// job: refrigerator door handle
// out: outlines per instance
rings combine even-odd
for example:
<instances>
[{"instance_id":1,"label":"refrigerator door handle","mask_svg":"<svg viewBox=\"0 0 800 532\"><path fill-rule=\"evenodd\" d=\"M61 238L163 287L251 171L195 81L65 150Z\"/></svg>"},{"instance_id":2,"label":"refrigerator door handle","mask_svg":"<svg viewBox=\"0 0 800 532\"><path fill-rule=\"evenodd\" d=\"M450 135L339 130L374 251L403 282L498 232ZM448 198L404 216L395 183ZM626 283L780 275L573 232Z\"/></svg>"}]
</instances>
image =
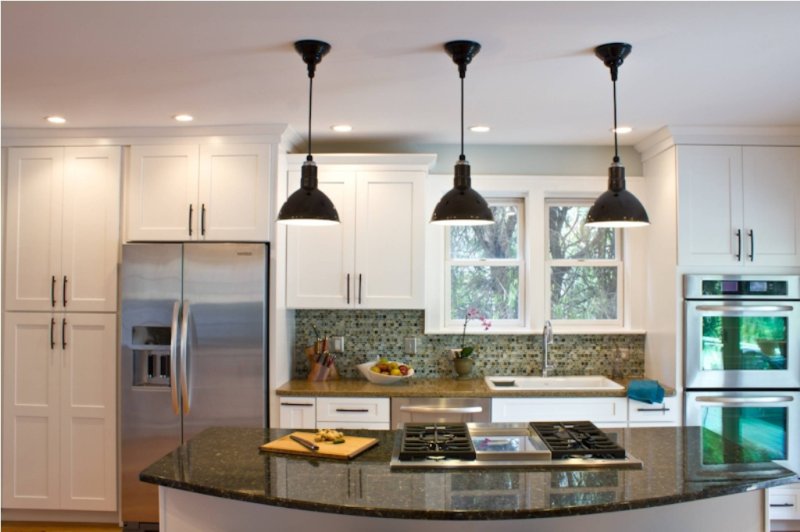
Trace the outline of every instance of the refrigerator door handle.
<instances>
[{"instance_id":1,"label":"refrigerator door handle","mask_svg":"<svg viewBox=\"0 0 800 532\"><path fill-rule=\"evenodd\" d=\"M178 332L178 323L180 315L180 301L175 301L173 305L170 342L170 383L172 406L173 411L176 415L180 415L180 408L178 399L177 378L178 374L177 369L177 354Z\"/></svg>"},{"instance_id":2,"label":"refrigerator door handle","mask_svg":"<svg viewBox=\"0 0 800 532\"><path fill-rule=\"evenodd\" d=\"M181 375L180 380L181 393L183 410L184 415L189 414L190 410L190 395L187 366L188 366L188 350L189 332L191 308L189 300L184 300L183 307L181 331L181 339L180 352L181 356L180 367L180 371Z\"/></svg>"}]
</instances>

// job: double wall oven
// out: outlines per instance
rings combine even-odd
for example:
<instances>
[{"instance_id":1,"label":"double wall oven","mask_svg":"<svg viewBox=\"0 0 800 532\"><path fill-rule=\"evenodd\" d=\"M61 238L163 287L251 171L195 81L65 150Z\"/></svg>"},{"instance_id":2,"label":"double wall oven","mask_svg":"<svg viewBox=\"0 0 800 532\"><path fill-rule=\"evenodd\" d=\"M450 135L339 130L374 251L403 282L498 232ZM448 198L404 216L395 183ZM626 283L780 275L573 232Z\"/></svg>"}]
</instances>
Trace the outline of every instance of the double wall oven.
<instances>
[{"instance_id":1,"label":"double wall oven","mask_svg":"<svg viewBox=\"0 0 800 532\"><path fill-rule=\"evenodd\" d=\"M800 473L800 276L733 276L687 275L684 279L686 424L702 426L701 441L692 443L699 446L699 462L692 467L692 474L699 476L721 470L758 474L772 461ZM737 443L747 450L743 453L732 451L727 442Z\"/></svg>"}]
</instances>

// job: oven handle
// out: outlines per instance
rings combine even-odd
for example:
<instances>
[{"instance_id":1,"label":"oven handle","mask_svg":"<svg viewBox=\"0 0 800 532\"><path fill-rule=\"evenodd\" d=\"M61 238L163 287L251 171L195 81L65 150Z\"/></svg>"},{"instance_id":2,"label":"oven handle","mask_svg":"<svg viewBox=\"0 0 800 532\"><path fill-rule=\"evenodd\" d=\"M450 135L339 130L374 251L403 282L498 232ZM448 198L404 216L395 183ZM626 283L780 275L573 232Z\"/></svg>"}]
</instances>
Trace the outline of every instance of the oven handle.
<instances>
[{"instance_id":1,"label":"oven handle","mask_svg":"<svg viewBox=\"0 0 800 532\"><path fill-rule=\"evenodd\" d=\"M483 406L453 407L421 406L400 406L400 410L404 412L419 413L435 413L460 414L483 413Z\"/></svg>"},{"instance_id":2,"label":"oven handle","mask_svg":"<svg viewBox=\"0 0 800 532\"><path fill-rule=\"evenodd\" d=\"M702 403L710 403L727 404L741 406L749 404L761 405L764 404L787 403L791 402L795 399L790 396L773 396L751 397L733 397L711 396L700 396L695 398L695 401Z\"/></svg>"},{"instance_id":3,"label":"oven handle","mask_svg":"<svg viewBox=\"0 0 800 532\"><path fill-rule=\"evenodd\" d=\"M700 305L695 308L699 311L732 312L789 312L794 310L794 307L790 305L754 305L750 306L738 305Z\"/></svg>"}]
</instances>

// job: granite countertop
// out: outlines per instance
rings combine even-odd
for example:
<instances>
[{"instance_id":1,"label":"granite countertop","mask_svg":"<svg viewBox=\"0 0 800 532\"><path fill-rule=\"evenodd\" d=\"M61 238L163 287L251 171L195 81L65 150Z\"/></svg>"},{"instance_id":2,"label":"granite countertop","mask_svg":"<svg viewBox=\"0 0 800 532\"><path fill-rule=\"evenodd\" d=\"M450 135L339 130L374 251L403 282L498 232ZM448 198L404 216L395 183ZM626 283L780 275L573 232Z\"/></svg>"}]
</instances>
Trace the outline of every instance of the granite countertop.
<instances>
[{"instance_id":1,"label":"granite countertop","mask_svg":"<svg viewBox=\"0 0 800 532\"><path fill-rule=\"evenodd\" d=\"M702 444L698 427L667 427L659 428L608 429L629 452L644 462L643 470L510 470L506 469L390 471L389 462L396 431L352 431L347 434L379 438L379 444L352 460L344 461L262 452L259 445L291 432L286 429L210 428L144 470L139 477L145 482L212 496L274 506L339 514L412 519L480 520L538 518L598 513L651 507L714 497L787 484L796 479L796 474L773 464L744 476L726 467L701 465Z\"/></svg>"},{"instance_id":2,"label":"granite countertop","mask_svg":"<svg viewBox=\"0 0 800 532\"><path fill-rule=\"evenodd\" d=\"M628 380L616 380L626 388L619 390L597 391L584 391L576 390L564 391L542 390L491 390L482 378L459 380L453 378L425 379L411 378L399 384L385 385L374 384L362 379L326 381L320 382L301 380L291 380L275 390L278 396L293 396L390 397L552 397L626 397ZM674 388L664 386L666 396L674 396L676 392Z\"/></svg>"}]
</instances>

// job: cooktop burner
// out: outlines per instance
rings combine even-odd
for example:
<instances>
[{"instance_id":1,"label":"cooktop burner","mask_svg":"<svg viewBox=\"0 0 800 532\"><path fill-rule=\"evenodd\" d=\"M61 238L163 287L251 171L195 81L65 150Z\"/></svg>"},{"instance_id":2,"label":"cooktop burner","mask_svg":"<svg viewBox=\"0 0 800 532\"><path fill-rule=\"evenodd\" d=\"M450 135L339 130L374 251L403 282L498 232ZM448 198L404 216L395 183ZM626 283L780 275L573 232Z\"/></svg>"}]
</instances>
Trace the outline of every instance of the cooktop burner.
<instances>
[{"instance_id":1,"label":"cooktop burner","mask_svg":"<svg viewBox=\"0 0 800 532\"><path fill-rule=\"evenodd\" d=\"M399 460L404 461L419 459L441 459L452 458L464 460L476 460L476 452L465 423L457 423L455 424L405 424L403 436L399 453Z\"/></svg>"},{"instance_id":2,"label":"cooktop burner","mask_svg":"<svg viewBox=\"0 0 800 532\"><path fill-rule=\"evenodd\" d=\"M574 422L531 422L530 424L551 451L553 459L558 459L576 457L586 457L610 459L624 459L626 455L625 449L610 439L608 435L599 429L592 423L588 421L576 421Z\"/></svg>"}]
</instances>

